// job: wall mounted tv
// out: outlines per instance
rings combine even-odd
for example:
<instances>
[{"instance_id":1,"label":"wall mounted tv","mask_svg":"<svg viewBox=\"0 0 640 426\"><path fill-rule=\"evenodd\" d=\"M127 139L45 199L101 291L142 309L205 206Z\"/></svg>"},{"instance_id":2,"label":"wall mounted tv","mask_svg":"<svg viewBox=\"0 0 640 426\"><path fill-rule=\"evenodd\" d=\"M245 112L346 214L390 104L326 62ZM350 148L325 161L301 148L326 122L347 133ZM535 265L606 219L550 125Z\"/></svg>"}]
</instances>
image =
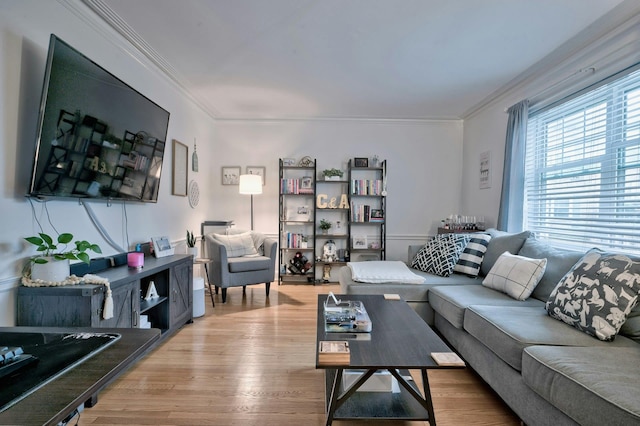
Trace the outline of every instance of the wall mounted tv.
<instances>
[{"instance_id":1,"label":"wall mounted tv","mask_svg":"<svg viewBox=\"0 0 640 426\"><path fill-rule=\"evenodd\" d=\"M34 165L32 171L29 196L41 198L83 198L113 201L121 200L157 203L169 117L168 112L54 35L51 35L40 110Z\"/></svg>"}]
</instances>

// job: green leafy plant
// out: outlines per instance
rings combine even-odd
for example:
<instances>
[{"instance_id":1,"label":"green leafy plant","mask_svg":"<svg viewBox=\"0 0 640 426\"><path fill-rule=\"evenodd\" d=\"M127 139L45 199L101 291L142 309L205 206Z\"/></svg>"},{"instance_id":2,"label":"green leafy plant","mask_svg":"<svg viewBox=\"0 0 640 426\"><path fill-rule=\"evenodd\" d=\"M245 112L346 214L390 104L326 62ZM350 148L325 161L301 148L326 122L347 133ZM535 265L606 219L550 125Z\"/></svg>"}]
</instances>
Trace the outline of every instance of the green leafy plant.
<instances>
[{"instance_id":1,"label":"green leafy plant","mask_svg":"<svg viewBox=\"0 0 640 426\"><path fill-rule=\"evenodd\" d=\"M321 219L320 224L319 226L321 230L325 231L330 229L332 227L332 223L324 219Z\"/></svg>"},{"instance_id":2,"label":"green leafy plant","mask_svg":"<svg viewBox=\"0 0 640 426\"><path fill-rule=\"evenodd\" d=\"M77 240L73 243L73 247L69 250L66 249L73 239L73 235L69 233L63 233L58 235L55 242L50 235L43 233L39 233L38 236L34 236L25 238L26 241L36 246L37 250L40 254L32 258L32 262L39 264L44 264L48 262L47 257L52 257L57 260L79 260L87 264L90 264L90 258L87 252L89 250L98 253L103 253L97 244L92 244L85 240Z\"/></svg>"},{"instance_id":3,"label":"green leafy plant","mask_svg":"<svg viewBox=\"0 0 640 426\"><path fill-rule=\"evenodd\" d=\"M186 236L186 240L187 246L192 248L195 247L197 240L192 231L187 230Z\"/></svg>"},{"instance_id":4,"label":"green leafy plant","mask_svg":"<svg viewBox=\"0 0 640 426\"><path fill-rule=\"evenodd\" d=\"M336 176L341 177L343 177L343 171L335 168L330 168L332 169L326 169L322 171L323 176L328 177Z\"/></svg>"}]
</instances>

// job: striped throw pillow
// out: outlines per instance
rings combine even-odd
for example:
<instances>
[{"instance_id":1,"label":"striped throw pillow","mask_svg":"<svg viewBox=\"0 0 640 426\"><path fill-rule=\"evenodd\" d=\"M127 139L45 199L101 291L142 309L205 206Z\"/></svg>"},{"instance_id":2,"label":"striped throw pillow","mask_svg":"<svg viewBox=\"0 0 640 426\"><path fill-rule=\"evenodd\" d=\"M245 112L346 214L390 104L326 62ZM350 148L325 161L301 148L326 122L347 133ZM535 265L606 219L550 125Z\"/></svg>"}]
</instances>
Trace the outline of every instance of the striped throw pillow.
<instances>
[{"instance_id":1,"label":"striped throw pillow","mask_svg":"<svg viewBox=\"0 0 640 426\"><path fill-rule=\"evenodd\" d=\"M478 277L484 256L491 238L490 234L480 233L473 233L469 242L460 256L454 268L454 272L465 274L469 276Z\"/></svg>"}]
</instances>

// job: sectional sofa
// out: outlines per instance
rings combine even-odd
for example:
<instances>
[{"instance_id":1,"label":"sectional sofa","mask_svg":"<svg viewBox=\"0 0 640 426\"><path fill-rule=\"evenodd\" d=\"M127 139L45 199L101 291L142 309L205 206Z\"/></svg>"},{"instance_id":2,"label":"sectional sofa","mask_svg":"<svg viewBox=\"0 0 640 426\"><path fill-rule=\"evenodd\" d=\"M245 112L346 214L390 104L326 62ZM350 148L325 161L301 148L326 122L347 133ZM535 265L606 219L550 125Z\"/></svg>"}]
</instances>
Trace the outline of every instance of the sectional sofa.
<instances>
[{"instance_id":1,"label":"sectional sofa","mask_svg":"<svg viewBox=\"0 0 640 426\"><path fill-rule=\"evenodd\" d=\"M640 288L640 259L592 250L586 253L553 248L526 232L511 234L489 229L490 239L485 246L477 277L456 273L444 277L411 268L411 272L426 278L423 284L405 284L397 282L366 283L354 281L351 267L344 267L340 272L341 291L346 294L372 294L399 293L495 391L527 425L621 425L640 424L640 307L633 308ZM505 251L527 260L535 260L539 270L534 288L515 298L513 292L489 287L482 282L495 277L506 256ZM409 264L415 264L416 254L424 247L412 245L409 249Z\"/></svg>"}]
</instances>

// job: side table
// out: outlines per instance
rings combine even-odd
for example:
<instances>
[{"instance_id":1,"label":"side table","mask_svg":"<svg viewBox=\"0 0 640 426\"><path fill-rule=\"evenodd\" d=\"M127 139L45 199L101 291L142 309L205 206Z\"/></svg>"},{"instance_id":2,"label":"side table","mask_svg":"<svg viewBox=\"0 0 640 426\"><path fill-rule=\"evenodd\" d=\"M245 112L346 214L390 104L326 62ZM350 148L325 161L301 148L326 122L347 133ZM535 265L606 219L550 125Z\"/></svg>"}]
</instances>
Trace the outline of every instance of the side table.
<instances>
[{"instance_id":1,"label":"side table","mask_svg":"<svg viewBox=\"0 0 640 426\"><path fill-rule=\"evenodd\" d=\"M214 294L210 280L208 269L208 265L211 261L211 259L207 258L195 258L194 260L194 264L203 265L205 271L205 275L206 281L208 286L211 299L212 305L215 309Z\"/></svg>"}]
</instances>

